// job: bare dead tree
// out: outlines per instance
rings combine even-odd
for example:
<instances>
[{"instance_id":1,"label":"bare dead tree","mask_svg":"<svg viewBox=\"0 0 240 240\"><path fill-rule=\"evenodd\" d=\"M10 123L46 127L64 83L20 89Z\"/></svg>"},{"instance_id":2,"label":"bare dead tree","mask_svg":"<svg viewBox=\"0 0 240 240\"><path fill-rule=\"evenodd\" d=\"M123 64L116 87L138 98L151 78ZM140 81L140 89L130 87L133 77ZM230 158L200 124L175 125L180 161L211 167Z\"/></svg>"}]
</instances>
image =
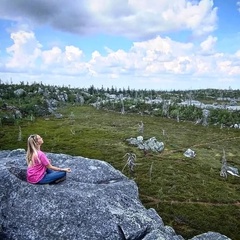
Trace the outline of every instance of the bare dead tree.
<instances>
[{"instance_id":1,"label":"bare dead tree","mask_svg":"<svg viewBox=\"0 0 240 240\"><path fill-rule=\"evenodd\" d=\"M21 127L19 126L18 139L18 141L22 141L22 134Z\"/></svg>"},{"instance_id":2,"label":"bare dead tree","mask_svg":"<svg viewBox=\"0 0 240 240\"><path fill-rule=\"evenodd\" d=\"M153 163L152 161L149 172L150 182L151 182L152 177Z\"/></svg>"},{"instance_id":3,"label":"bare dead tree","mask_svg":"<svg viewBox=\"0 0 240 240\"><path fill-rule=\"evenodd\" d=\"M138 132L142 134L144 133L144 124L141 120L140 124L138 124Z\"/></svg>"},{"instance_id":4,"label":"bare dead tree","mask_svg":"<svg viewBox=\"0 0 240 240\"><path fill-rule=\"evenodd\" d=\"M136 164L135 165L136 158L136 154L132 153L126 153L123 158L126 158L127 156L127 161L124 167L123 166L122 173L127 165L129 169L129 171L131 175L132 176L134 172L134 167Z\"/></svg>"},{"instance_id":5,"label":"bare dead tree","mask_svg":"<svg viewBox=\"0 0 240 240\"><path fill-rule=\"evenodd\" d=\"M220 176L226 178L227 178L227 162L224 148L223 150L222 163L221 171L220 172Z\"/></svg>"},{"instance_id":6,"label":"bare dead tree","mask_svg":"<svg viewBox=\"0 0 240 240\"><path fill-rule=\"evenodd\" d=\"M72 135L76 135L74 134L76 133L74 128L71 128L70 131Z\"/></svg>"},{"instance_id":7,"label":"bare dead tree","mask_svg":"<svg viewBox=\"0 0 240 240\"><path fill-rule=\"evenodd\" d=\"M121 110L121 114L125 114L124 103L123 99L121 99L122 109Z\"/></svg>"}]
</instances>

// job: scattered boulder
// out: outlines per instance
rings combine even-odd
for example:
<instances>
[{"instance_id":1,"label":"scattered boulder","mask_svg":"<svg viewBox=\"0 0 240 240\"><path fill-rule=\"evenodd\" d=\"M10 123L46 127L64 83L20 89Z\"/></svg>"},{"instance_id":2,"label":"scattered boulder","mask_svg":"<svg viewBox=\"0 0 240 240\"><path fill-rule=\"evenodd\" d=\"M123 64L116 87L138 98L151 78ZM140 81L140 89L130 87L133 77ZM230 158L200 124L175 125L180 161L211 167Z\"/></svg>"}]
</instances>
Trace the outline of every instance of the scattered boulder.
<instances>
[{"instance_id":1,"label":"scattered boulder","mask_svg":"<svg viewBox=\"0 0 240 240\"><path fill-rule=\"evenodd\" d=\"M225 151L223 148L222 164L221 170L220 172L220 176L226 178L227 178L228 173L229 174L235 176L240 177L238 170L238 168L231 166L230 167L227 163Z\"/></svg>"},{"instance_id":2,"label":"scattered boulder","mask_svg":"<svg viewBox=\"0 0 240 240\"><path fill-rule=\"evenodd\" d=\"M19 97L26 94L26 93L24 89L21 88L14 91L15 96Z\"/></svg>"},{"instance_id":3,"label":"scattered boulder","mask_svg":"<svg viewBox=\"0 0 240 240\"><path fill-rule=\"evenodd\" d=\"M227 173L228 173L234 176L240 177L238 170L238 168L230 166L229 165L227 169Z\"/></svg>"},{"instance_id":4,"label":"scattered boulder","mask_svg":"<svg viewBox=\"0 0 240 240\"><path fill-rule=\"evenodd\" d=\"M138 136L137 138L130 138L126 140L130 144L137 146L138 148L142 150L149 151L149 150L155 152L162 152L164 149L164 143L162 142L156 141L158 140L154 137L152 137L144 141L142 136Z\"/></svg>"},{"instance_id":5,"label":"scattered boulder","mask_svg":"<svg viewBox=\"0 0 240 240\"><path fill-rule=\"evenodd\" d=\"M184 156L190 158L194 158L196 155L195 151L192 150L192 149L188 149L184 152Z\"/></svg>"}]
</instances>

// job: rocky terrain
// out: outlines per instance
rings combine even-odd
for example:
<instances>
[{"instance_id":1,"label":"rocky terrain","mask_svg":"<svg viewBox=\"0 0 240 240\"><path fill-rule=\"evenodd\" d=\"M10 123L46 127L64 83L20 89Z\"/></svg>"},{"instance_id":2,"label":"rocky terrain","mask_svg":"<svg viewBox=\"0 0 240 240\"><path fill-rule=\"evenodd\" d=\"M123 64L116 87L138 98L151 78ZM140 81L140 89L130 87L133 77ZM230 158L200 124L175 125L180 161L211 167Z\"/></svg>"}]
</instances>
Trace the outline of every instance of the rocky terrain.
<instances>
[{"instance_id":1,"label":"rocky terrain","mask_svg":"<svg viewBox=\"0 0 240 240\"><path fill-rule=\"evenodd\" d=\"M164 225L164 222L154 209L146 209L139 200L137 184L128 178L109 164L103 161L61 154L47 153L47 155L54 165L61 167L70 167L73 171L67 174L67 180L55 185L34 185L26 182L26 170L25 155L26 153L24 149L18 149L11 151L6 150L0 152L0 182L0 239L11 240L53 240L57 239L86 240L165 240L183 240L184 238L176 233L172 227ZM215 232L207 232L192 238L191 240L229 240L230 238Z\"/></svg>"}]
</instances>

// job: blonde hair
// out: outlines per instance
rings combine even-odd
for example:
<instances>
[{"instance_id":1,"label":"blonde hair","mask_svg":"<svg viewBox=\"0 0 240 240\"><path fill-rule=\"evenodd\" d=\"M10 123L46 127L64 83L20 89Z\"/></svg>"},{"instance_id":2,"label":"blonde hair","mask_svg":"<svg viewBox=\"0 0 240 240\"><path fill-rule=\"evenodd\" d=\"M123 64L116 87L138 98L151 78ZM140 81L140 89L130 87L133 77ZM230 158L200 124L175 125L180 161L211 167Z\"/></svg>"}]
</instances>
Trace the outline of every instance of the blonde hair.
<instances>
[{"instance_id":1,"label":"blonde hair","mask_svg":"<svg viewBox=\"0 0 240 240\"><path fill-rule=\"evenodd\" d=\"M36 157L39 162L38 155L38 151L37 136L38 136L37 134L33 134L28 137L27 144L27 150L26 157L27 165L30 166L34 165L35 163L35 158L36 160Z\"/></svg>"}]
</instances>

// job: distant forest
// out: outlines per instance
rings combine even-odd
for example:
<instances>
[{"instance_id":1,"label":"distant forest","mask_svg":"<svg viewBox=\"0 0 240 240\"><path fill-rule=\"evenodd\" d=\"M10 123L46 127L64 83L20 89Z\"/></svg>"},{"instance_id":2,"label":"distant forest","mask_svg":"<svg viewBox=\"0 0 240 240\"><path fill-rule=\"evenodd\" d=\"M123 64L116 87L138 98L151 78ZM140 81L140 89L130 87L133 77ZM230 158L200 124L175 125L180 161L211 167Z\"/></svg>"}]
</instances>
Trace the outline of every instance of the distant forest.
<instances>
[{"instance_id":1,"label":"distant forest","mask_svg":"<svg viewBox=\"0 0 240 240\"><path fill-rule=\"evenodd\" d=\"M145 114L176 119L176 121L192 121L198 124L202 124L206 125L210 124L219 125L222 127L235 127L240 128L240 113L239 109L240 101L240 90L224 89L226 90L218 89L184 90L173 90L169 91L157 90L149 90L145 89L139 90L127 88L103 88L105 87L97 88L92 85L88 88L72 88L69 86L59 86L45 85L40 83L26 84L22 81L20 84L4 83L0 79L0 114L1 124L16 124L17 121L32 117L44 117L57 114L59 108L68 104L75 105L81 105L85 104L94 106L98 109L117 111L123 114L132 113ZM235 110L230 109L229 106L236 106ZM199 106L193 103L197 102L203 104ZM185 102L188 104L181 104Z\"/></svg>"}]
</instances>

